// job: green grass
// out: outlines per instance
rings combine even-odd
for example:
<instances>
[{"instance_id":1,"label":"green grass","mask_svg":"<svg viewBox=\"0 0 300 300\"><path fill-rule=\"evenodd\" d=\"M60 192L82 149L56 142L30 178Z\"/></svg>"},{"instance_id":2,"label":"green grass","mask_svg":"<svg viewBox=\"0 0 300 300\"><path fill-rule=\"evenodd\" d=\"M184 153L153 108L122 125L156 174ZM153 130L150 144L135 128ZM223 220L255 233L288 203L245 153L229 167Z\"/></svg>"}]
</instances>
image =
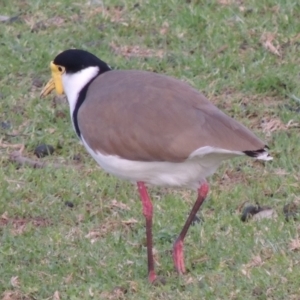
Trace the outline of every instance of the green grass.
<instances>
[{"instance_id":1,"label":"green grass","mask_svg":"<svg viewBox=\"0 0 300 300\"><path fill-rule=\"evenodd\" d=\"M1 15L18 17L12 22L0 23L0 122L10 122L10 129L1 128L0 215L0 293L3 299L59 299L112 299L299 299L299 252L291 250L291 242L298 239L300 226L297 221L286 222L282 210L285 203L299 200L299 181L300 141L299 128L284 127L291 120L299 124L299 102L292 100L292 95L300 98L299 78L300 4L296 1L271 0L227 1L181 0L163 1L113 0L95 1L57 1L1 0ZM140 201L135 189L131 184L117 180L101 171L79 143L71 126L67 104L53 95L44 99L38 98L42 87L36 84L38 78L44 84L50 76L49 63L59 52L70 47L82 48L94 53L115 68L149 70L170 75L188 82L202 92L219 107L249 127L268 142L275 160L264 165L248 159L239 159L226 162L210 180L210 195L201 212L205 221L191 228L187 237L185 247L187 274L179 277L174 270L170 253L173 240L180 231L196 196L193 192L153 188L151 194L154 201L154 239L158 271L167 281L165 286L151 286L147 283L145 231ZM52 144L56 149L54 155L39 161L61 162L61 168L48 167L41 169L21 167L8 159L13 150L12 145L21 144L25 145L24 156L34 159L33 149L40 143ZM276 210L278 217L257 222L241 223L239 206L244 202L268 205ZM274 34L273 44L278 47L280 57L263 47L263 37L268 33ZM73 156L80 154L81 162L74 161ZM73 209L66 205L66 201L74 203Z\"/></svg>"}]
</instances>

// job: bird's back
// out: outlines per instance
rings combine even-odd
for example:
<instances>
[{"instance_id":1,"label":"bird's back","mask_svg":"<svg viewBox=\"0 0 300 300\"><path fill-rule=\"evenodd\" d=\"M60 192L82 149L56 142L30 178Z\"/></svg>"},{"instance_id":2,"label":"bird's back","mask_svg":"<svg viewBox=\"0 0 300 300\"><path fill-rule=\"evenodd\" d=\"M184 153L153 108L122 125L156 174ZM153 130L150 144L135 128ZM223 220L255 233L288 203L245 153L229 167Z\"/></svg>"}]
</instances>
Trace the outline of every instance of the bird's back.
<instances>
[{"instance_id":1,"label":"bird's back","mask_svg":"<svg viewBox=\"0 0 300 300\"><path fill-rule=\"evenodd\" d=\"M78 117L79 127L88 144L93 148L103 153L116 155L129 160L148 161L163 161L178 162L187 159L189 155L198 149L207 146L233 151L254 151L265 148L264 143L245 127L219 110L200 93L185 83L170 77L153 73L141 71L126 71L112 70L101 75L90 85L86 99L79 110Z\"/></svg>"}]
</instances>

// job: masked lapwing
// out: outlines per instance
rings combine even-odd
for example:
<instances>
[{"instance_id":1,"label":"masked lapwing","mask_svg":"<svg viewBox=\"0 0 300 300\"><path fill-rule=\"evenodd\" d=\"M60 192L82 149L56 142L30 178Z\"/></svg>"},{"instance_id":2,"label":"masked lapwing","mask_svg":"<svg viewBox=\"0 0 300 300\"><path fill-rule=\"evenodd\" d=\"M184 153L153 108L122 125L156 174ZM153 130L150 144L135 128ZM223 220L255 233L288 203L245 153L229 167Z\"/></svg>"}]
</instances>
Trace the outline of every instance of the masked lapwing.
<instances>
[{"instance_id":1,"label":"masked lapwing","mask_svg":"<svg viewBox=\"0 0 300 300\"><path fill-rule=\"evenodd\" d=\"M146 229L149 281L153 282L156 278L152 248L152 228L153 206L147 190L148 185L179 187L185 187L198 190L198 197L182 230L173 245L173 259L175 267L180 274L185 272L183 249L183 242L189 227L207 195L209 189L205 178L214 173L223 160L243 155L262 160L271 160L272 158L268 153L266 144L245 127L221 111L205 98L205 96L184 82L161 74L135 70L112 70L110 66L92 54L83 50L71 49L58 54L50 65L52 77L40 95L45 96L55 89L58 94L66 94L69 103L71 118L75 132L89 153L106 172L137 184L146 223Z\"/></svg>"}]
</instances>

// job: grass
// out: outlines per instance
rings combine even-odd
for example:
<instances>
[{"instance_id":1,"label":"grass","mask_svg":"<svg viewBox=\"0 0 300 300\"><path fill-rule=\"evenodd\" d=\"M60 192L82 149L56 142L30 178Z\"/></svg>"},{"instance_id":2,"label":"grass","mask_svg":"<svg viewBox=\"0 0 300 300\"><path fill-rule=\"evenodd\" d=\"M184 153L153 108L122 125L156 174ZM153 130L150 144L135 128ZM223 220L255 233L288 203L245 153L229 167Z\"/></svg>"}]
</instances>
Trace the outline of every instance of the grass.
<instances>
[{"instance_id":1,"label":"grass","mask_svg":"<svg viewBox=\"0 0 300 300\"><path fill-rule=\"evenodd\" d=\"M299 123L299 60L300 4L296 1L251 0L247 1L222 0L216 1L164 1L66 0L56 1L2 0L1 16L17 17L9 21L0 23L0 99L1 142L0 201L0 292L2 299L268 299L299 299L299 224L297 220L286 222L282 210L286 203L299 201L299 127L287 126ZM153 287L147 283L145 236L144 221L138 196L134 187L102 172L79 143L70 123L68 108L64 99L53 96L40 100L39 95L42 86L50 76L48 64L60 51L72 47L83 48L95 54L115 68L148 70L167 74L188 82L201 91L220 108L245 124L268 142L275 161L264 165L249 159L238 159L226 162L210 180L211 192L201 212L205 221L190 228L185 247L187 274L179 277L174 270L170 253L173 240L180 231L195 198L195 193L184 190L152 189L155 210L154 227L154 239L158 273L166 278L166 285ZM49 167L39 169L19 165L9 160L11 152L24 145L23 156L37 160L33 153L36 146L43 143L55 146L54 155L38 161L60 162L61 168ZM244 202L271 206L278 214L277 218L245 223L240 222L241 206Z\"/></svg>"}]
</instances>

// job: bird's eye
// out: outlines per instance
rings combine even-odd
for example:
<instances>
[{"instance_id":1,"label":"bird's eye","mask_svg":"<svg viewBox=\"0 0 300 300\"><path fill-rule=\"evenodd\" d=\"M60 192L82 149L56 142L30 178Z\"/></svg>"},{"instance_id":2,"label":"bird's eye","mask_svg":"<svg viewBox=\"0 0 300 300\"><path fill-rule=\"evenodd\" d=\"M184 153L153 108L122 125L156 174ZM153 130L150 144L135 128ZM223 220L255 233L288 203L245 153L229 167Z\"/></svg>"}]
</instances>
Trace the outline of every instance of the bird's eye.
<instances>
[{"instance_id":1,"label":"bird's eye","mask_svg":"<svg viewBox=\"0 0 300 300\"><path fill-rule=\"evenodd\" d=\"M59 72L62 72L63 70L63 68L59 66L58 68Z\"/></svg>"}]
</instances>

